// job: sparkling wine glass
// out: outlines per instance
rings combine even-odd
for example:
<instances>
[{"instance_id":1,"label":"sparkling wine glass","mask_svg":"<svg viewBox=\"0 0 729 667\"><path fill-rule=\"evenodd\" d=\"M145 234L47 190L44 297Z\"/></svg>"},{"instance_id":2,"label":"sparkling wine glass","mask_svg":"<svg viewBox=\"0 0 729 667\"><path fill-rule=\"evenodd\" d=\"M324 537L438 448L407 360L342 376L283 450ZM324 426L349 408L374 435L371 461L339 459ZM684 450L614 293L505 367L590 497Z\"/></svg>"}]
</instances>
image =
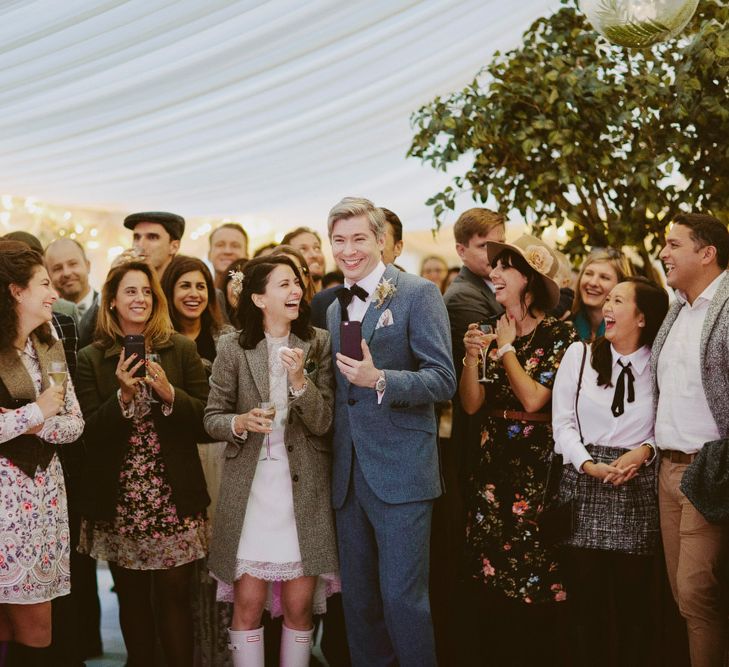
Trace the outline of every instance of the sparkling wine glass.
<instances>
[{"instance_id":1,"label":"sparkling wine glass","mask_svg":"<svg viewBox=\"0 0 729 667\"><path fill-rule=\"evenodd\" d=\"M261 401L258 406L263 412L263 417L270 419L273 423L276 413L276 404L271 401ZM273 461L280 460L276 457L272 457L270 447L270 433L266 433L265 439L266 447L266 455L259 460Z\"/></svg>"},{"instance_id":2,"label":"sparkling wine glass","mask_svg":"<svg viewBox=\"0 0 729 667\"><path fill-rule=\"evenodd\" d=\"M482 369L481 380L485 380L486 368L486 362L488 350L488 345L481 348L481 355ZM483 324L479 324L479 329L483 335L489 336L494 334L494 327L490 324L481 323Z\"/></svg>"},{"instance_id":3,"label":"sparkling wine glass","mask_svg":"<svg viewBox=\"0 0 729 667\"><path fill-rule=\"evenodd\" d=\"M53 361L49 363L48 372L48 376L51 386L63 386L68 374L66 362L61 361Z\"/></svg>"}]
</instances>

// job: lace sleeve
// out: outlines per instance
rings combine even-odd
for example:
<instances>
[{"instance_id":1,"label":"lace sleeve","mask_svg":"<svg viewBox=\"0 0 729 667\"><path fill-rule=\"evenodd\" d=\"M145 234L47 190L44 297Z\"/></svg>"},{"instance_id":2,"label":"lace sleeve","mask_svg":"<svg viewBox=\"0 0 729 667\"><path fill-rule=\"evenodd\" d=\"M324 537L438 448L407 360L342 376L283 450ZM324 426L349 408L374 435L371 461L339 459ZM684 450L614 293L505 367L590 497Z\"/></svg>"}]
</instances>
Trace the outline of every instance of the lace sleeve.
<instances>
[{"instance_id":1,"label":"lace sleeve","mask_svg":"<svg viewBox=\"0 0 729 667\"><path fill-rule=\"evenodd\" d=\"M36 403L32 403L15 410L2 410L0 413L0 443L8 441L43 423L43 418L42 413Z\"/></svg>"},{"instance_id":2,"label":"lace sleeve","mask_svg":"<svg viewBox=\"0 0 729 667\"><path fill-rule=\"evenodd\" d=\"M81 411L71 379L67 381L64 404L60 413L46 420L38 436L49 443L58 444L72 442L80 437L83 433L84 423Z\"/></svg>"}]
</instances>

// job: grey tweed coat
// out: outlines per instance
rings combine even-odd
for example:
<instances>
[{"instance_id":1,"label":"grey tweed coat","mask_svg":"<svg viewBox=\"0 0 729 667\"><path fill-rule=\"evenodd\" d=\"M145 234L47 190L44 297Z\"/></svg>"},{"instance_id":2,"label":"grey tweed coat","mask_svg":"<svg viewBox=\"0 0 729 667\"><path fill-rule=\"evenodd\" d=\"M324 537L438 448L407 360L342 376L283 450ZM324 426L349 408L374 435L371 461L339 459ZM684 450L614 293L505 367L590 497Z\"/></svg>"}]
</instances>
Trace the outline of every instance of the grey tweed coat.
<instances>
[{"instance_id":1,"label":"grey tweed coat","mask_svg":"<svg viewBox=\"0 0 729 667\"><path fill-rule=\"evenodd\" d=\"M314 328L315 336L307 342L291 333L288 346L303 349L308 382L303 395L291 401L285 435L292 480L294 511L305 577L338 571L333 513L330 503L331 471L331 440L328 435L332 422L333 398L333 382L330 339L328 332ZM251 432L244 443L233 442L231 422L234 415L247 412L269 397L269 380L267 344L265 338L252 350L242 349L237 332L221 336L210 382L211 388L204 418L205 429L214 440L227 441L219 498L213 525L212 542L208 562L209 569L221 580L231 584L235 578L236 556L248 499L259 456L264 434Z\"/></svg>"},{"instance_id":2,"label":"grey tweed coat","mask_svg":"<svg viewBox=\"0 0 729 667\"><path fill-rule=\"evenodd\" d=\"M701 334L700 349L700 360L702 372L702 383L708 404L722 438L729 437L729 355L729 273L725 272L706 314ZM659 392L657 381L658 358L669 333L683 305L680 301L674 301L666 316L652 346L651 367L654 389L654 407L657 407ZM690 419L690 415L685 416Z\"/></svg>"}]
</instances>

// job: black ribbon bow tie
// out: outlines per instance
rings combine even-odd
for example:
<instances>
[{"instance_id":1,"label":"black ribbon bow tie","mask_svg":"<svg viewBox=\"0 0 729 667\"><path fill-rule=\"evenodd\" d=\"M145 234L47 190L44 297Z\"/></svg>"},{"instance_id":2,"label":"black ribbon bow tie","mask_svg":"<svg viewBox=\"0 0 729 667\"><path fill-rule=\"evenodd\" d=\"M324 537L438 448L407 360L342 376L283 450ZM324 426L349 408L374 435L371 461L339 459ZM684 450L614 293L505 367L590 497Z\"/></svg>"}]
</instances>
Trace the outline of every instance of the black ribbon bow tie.
<instances>
[{"instance_id":1,"label":"black ribbon bow tie","mask_svg":"<svg viewBox=\"0 0 729 667\"><path fill-rule=\"evenodd\" d=\"M635 401L634 378L631 368L631 363L624 364L621 359L618 362L622 369L617 379L611 410L615 417L621 416L625 410L625 386L627 377L628 391L628 396L627 400L630 404Z\"/></svg>"},{"instance_id":2,"label":"black ribbon bow tie","mask_svg":"<svg viewBox=\"0 0 729 667\"><path fill-rule=\"evenodd\" d=\"M349 321L349 315L347 309L354 297L357 297L364 302L369 296L367 291L357 284L353 284L351 288L341 287L336 291L336 295L341 307L341 321Z\"/></svg>"}]
</instances>

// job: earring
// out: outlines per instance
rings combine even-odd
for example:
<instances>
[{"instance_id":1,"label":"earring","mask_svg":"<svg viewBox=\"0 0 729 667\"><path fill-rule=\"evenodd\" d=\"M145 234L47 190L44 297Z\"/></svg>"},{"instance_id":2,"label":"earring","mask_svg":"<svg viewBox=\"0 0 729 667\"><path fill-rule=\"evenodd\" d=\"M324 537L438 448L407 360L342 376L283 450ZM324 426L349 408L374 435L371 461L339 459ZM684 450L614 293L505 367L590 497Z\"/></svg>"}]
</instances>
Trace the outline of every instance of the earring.
<instances>
[{"instance_id":1,"label":"earring","mask_svg":"<svg viewBox=\"0 0 729 667\"><path fill-rule=\"evenodd\" d=\"M642 322L641 322L637 325L640 327L644 327L646 325Z\"/></svg>"}]
</instances>

